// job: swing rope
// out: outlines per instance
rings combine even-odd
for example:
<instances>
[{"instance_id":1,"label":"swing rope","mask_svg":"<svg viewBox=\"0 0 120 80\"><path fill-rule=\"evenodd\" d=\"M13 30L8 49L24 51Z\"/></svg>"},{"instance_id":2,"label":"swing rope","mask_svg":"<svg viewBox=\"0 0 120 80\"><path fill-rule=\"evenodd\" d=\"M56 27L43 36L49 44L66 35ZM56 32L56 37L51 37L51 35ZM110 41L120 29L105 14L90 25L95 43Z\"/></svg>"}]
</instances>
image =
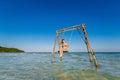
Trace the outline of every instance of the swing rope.
<instances>
[{"instance_id":1,"label":"swing rope","mask_svg":"<svg viewBox=\"0 0 120 80\"><path fill-rule=\"evenodd\" d=\"M59 36L58 36L58 49L60 49L61 46L61 39L65 39L63 37L64 36L64 32L59 33ZM70 46L71 43L71 40L72 40L73 30L71 31L70 38L69 37L68 46ZM58 51L59 51L59 50Z\"/></svg>"},{"instance_id":2,"label":"swing rope","mask_svg":"<svg viewBox=\"0 0 120 80\"><path fill-rule=\"evenodd\" d=\"M72 30L69 40L68 44L69 44L70 46L72 37L73 33L73 30Z\"/></svg>"},{"instance_id":3,"label":"swing rope","mask_svg":"<svg viewBox=\"0 0 120 80\"><path fill-rule=\"evenodd\" d=\"M62 40L64 36L64 32L63 32L59 34L59 39L58 40L60 45L61 38ZM68 43L69 46L71 43L72 38L73 34L73 30L72 29L70 36Z\"/></svg>"},{"instance_id":4,"label":"swing rope","mask_svg":"<svg viewBox=\"0 0 120 80\"><path fill-rule=\"evenodd\" d=\"M82 40L85 42L85 38L83 37L81 32L80 31L79 29L78 32Z\"/></svg>"}]
</instances>

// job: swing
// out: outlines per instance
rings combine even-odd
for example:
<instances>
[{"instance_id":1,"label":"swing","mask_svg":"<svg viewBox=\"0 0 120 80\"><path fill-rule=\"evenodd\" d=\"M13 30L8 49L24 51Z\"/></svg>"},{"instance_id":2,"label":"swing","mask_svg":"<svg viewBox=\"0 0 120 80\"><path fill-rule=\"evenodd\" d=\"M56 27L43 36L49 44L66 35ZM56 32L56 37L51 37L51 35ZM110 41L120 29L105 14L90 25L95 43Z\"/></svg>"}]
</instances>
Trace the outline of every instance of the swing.
<instances>
[{"instance_id":1,"label":"swing","mask_svg":"<svg viewBox=\"0 0 120 80\"><path fill-rule=\"evenodd\" d=\"M63 38L64 34L63 32L58 35L60 35L58 41L60 43L57 45L60 46L61 43L61 40L65 38ZM73 33L73 31L72 29L71 34L68 42L68 46L67 49L70 45ZM63 52L70 52L68 50L64 50ZM60 52L59 49L60 51L60 47L59 48L58 53Z\"/></svg>"},{"instance_id":2,"label":"swing","mask_svg":"<svg viewBox=\"0 0 120 80\"><path fill-rule=\"evenodd\" d=\"M92 61L92 58L94 58L94 64L95 64L96 68L98 67L98 62L97 61L95 53L91 47L89 41L88 41L88 35L87 35L86 26L84 24L78 24L79 25L71 26L67 28L64 28L59 30L56 30L56 37L55 37L55 42L54 43L53 51L52 51L52 59L51 62L54 62L54 53L56 48L56 44L58 42L58 47L60 51L60 43L59 43L59 39L58 38L61 38L59 37L60 34L67 31L70 31L71 30L73 31L73 30L77 30L81 37L84 41L86 45L87 48L87 51L88 51L88 56L89 56L90 62ZM69 45L70 45L71 39L72 38L73 32L71 32L71 35L69 40ZM61 56L60 59L61 59ZM82 34L81 34L82 33ZM82 36L81 35L82 35Z\"/></svg>"}]
</instances>

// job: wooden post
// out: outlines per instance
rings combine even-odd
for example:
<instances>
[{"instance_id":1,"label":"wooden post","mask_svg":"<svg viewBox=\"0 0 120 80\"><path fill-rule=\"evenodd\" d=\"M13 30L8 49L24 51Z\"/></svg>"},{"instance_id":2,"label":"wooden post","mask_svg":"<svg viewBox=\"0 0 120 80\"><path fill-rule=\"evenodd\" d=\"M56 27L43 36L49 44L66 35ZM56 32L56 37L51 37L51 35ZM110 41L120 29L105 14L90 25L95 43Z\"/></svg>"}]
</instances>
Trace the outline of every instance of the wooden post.
<instances>
[{"instance_id":1,"label":"wooden post","mask_svg":"<svg viewBox=\"0 0 120 80\"><path fill-rule=\"evenodd\" d=\"M52 53L52 58L51 62L54 62L54 54L56 46L56 43L58 39L58 31L56 29L56 35L54 45Z\"/></svg>"},{"instance_id":2,"label":"wooden post","mask_svg":"<svg viewBox=\"0 0 120 80\"><path fill-rule=\"evenodd\" d=\"M90 45L88 39L87 33L85 27L85 25L83 24L81 25L82 29L82 30L84 34L85 42L87 47L88 53L90 60L91 63L92 61L92 57L90 53L91 51Z\"/></svg>"},{"instance_id":3,"label":"wooden post","mask_svg":"<svg viewBox=\"0 0 120 80\"><path fill-rule=\"evenodd\" d=\"M56 39L58 40L58 51L60 51L60 41L59 40L61 39ZM57 37L59 38L59 36ZM59 33L58 32L58 34L59 34Z\"/></svg>"},{"instance_id":4,"label":"wooden post","mask_svg":"<svg viewBox=\"0 0 120 80\"><path fill-rule=\"evenodd\" d=\"M98 64L95 53L92 49L92 53L94 60L95 66L98 67Z\"/></svg>"},{"instance_id":5,"label":"wooden post","mask_svg":"<svg viewBox=\"0 0 120 80\"><path fill-rule=\"evenodd\" d=\"M84 33L85 41L85 42L87 46L88 54L90 58L90 62L92 61L92 57L93 55L95 66L98 67L98 65L96 57L94 52L90 46L90 43L89 43L87 34L84 24L81 25ZM92 52L92 56L91 55L90 53Z\"/></svg>"}]
</instances>

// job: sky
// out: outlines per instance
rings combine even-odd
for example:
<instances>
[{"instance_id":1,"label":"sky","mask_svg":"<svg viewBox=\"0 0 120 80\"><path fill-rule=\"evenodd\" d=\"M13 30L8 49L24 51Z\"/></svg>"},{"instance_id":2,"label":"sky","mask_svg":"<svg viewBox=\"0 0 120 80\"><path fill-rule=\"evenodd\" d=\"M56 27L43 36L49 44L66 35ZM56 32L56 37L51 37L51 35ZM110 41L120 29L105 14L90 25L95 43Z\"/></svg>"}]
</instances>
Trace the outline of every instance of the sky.
<instances>
[{"instance_id":1,"label":"sky","mask_svg":"<svg viewBox=\"0 0 120 80\"><path fill-rule=\"evenodd\" d=\"M0 0L0 45L2 46L9 47L13 47L21 49L27 52L45 52L52 51L54 43L55 35L55 30L57 30L78 24L80 24L84 23L86 25L86 29L88 34L89 41L92 48L96 51L108 51L106 52L115 51L120 51L120 1L118 0ZM71 39L69 50L72 51L86 51L86 47L84 43L77 32L78 31L73 31L73 35ZM65 42L69 42L69 39L71 32L65 32L63 38L67 41Z\"/></svg>"}]
</instances>

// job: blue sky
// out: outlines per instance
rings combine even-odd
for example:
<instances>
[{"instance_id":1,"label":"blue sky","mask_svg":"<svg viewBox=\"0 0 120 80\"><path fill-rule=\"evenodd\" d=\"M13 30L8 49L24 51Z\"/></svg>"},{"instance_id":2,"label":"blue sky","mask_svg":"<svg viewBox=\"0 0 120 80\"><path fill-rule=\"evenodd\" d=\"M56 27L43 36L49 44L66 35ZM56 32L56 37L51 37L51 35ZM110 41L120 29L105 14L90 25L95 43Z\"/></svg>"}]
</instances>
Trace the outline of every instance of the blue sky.
<instances>
[{"instance_id":1,"label":"blue sky","mask_svg":"<svg viewBox=\"0 0 120 80\"><path fill-rule=\"evenodd\" d=\"M25 50L26 51L31 52L36 51L34 52L43 51L52 51L55 35L55 30L74 25L83 23L86 24L86 28L88 33L89 40L92 48L96 51L120 51L120 23L120 1L118 0L0 0L0 45L3 46L10 47L14 47ZM69 50L72 51L86 51L86 48L84 43L79 37L78 33L74 31L71 43ZM70 32L66 33L65 33L64 37L68 43Z\"/></svg>"}]
</instances>

